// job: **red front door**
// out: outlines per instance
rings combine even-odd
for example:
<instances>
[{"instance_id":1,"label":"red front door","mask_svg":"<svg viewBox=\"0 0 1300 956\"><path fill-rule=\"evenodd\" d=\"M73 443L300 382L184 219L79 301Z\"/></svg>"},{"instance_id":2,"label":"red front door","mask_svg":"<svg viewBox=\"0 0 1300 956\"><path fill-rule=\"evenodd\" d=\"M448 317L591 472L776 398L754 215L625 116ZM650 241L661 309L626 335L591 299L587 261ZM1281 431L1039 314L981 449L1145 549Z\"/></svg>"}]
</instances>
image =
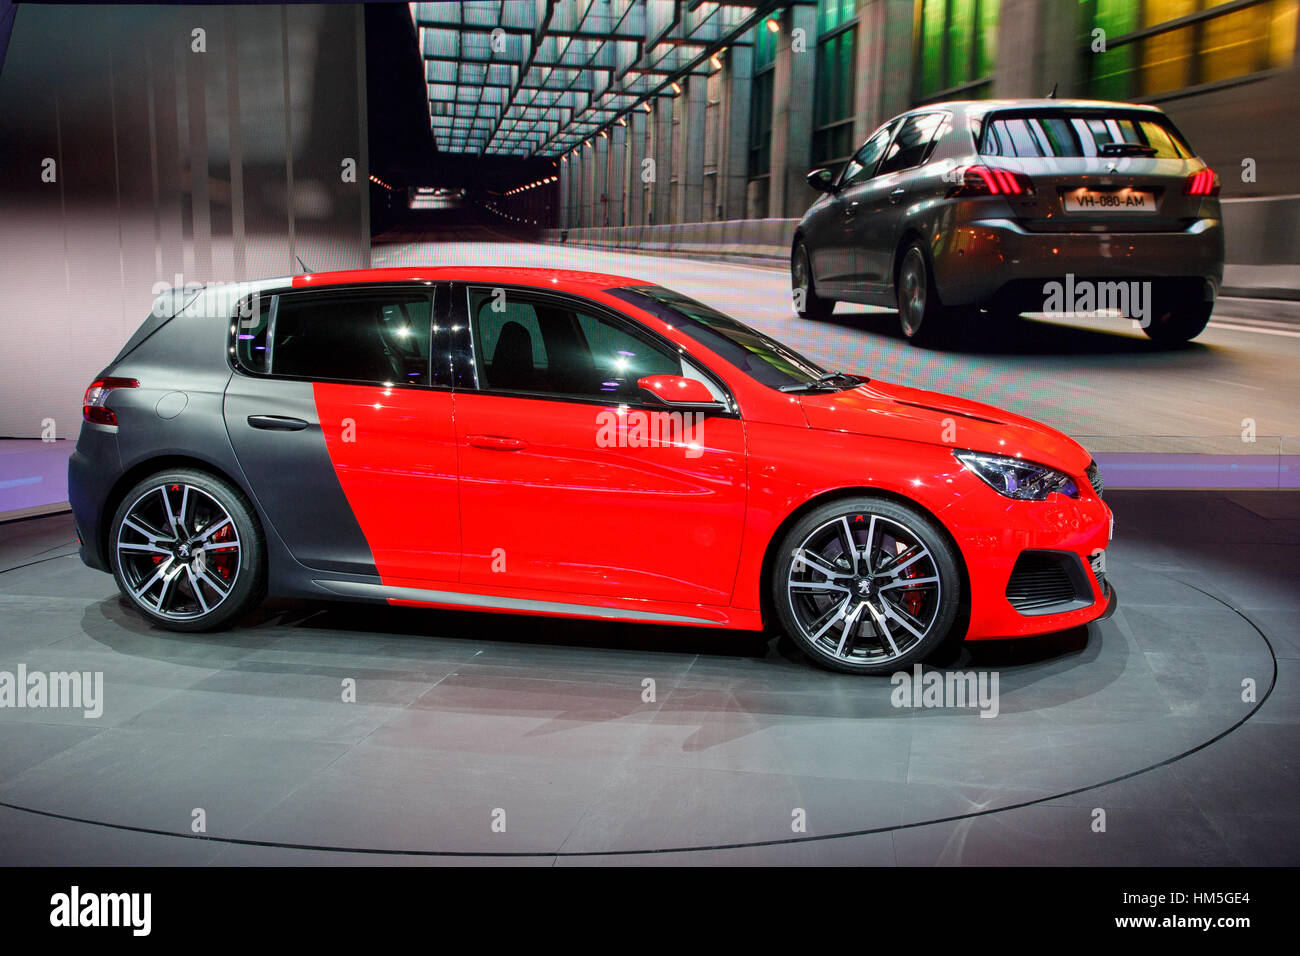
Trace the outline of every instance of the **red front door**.
<instances>
[{"instance_id":1,"label":"red front door","mask_svg":"<svg viewBox=\"0 0 1300 956\"><path fill-rule=\"evenodd\" d=\"M658 417L668 413L585 402L459 392L455 399L463 557L460 579L468 589L476 585L724 606L731 598L742 537L746 489L743 424L732 417Z\"/></svg>"}]
</instances>

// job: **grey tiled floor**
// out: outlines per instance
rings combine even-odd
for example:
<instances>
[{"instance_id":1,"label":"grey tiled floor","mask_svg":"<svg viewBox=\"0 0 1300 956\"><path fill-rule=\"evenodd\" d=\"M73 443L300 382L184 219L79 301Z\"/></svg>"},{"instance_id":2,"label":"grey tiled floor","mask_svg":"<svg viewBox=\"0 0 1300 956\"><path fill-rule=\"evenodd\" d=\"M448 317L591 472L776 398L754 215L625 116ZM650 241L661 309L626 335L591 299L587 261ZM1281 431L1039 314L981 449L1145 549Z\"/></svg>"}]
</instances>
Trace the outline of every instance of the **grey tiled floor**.
<instances>
[{"instance_id":1,"label":"grey tiled floor","mask_svg":"<svg viewBox=\"0 0 1300 956\"><path fill-rule=\"evenodd\" d=\"M1046 639L955 648L940 668L998 671L1001 713L987 720L972 710L910 710L891 707L889 682L815 671L783 640L767 646L747 635L514 617L325 605L266 607L229 632L185 636L154 630L122 606L111 579L78 563L66 515L0 526L0 670L102 670L107 690L103 718L62 710L0 710L0 863L317 864L523 863L538 864L1295 864L1300 862L1300 588L1300 493L1112 493L1118 536L1107 561L1122 602L1113 619ZM1258 710L1241 696L1247 678L1271 696ZM196 807L206 812L208 839L193 838L189 826ZM357 703L341 701L342 681L357 683ZM647 677L657 685L653 702L641 698Z\"/></svg>"}]
</instances>

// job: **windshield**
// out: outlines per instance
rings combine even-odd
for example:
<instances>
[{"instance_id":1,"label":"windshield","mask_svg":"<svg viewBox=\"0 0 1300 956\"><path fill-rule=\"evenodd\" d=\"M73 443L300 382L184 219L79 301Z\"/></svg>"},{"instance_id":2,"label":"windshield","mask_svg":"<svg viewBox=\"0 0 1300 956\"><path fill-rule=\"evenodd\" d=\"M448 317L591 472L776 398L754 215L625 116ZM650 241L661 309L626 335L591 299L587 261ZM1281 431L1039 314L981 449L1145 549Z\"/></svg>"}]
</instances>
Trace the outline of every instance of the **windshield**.
<instances>
[{"instance_id":1,"label":"windshield","mask_svg":"<svg viewBox=\"0 0 1300 956\"><path fill-rule=\"evenodd\" d=\"M1161 159L1183 159L1192 157L1192 152L1165 117L1145 111L1062 109L998 111L987 120L980 146L981 154L1017 157L1090 157L1110 155L1135 155Z\"/></svg>"},{"instance_id":2,"label":"windshield","mask_svg":"<svg viewBox=\"0 0 1300 956\"><path fill-rule=\"evenodd\" d=\"M648 285L608 289L608 293L647 311L691 337L764 385L777 389L818 384L824 387L827 371L773 339L702 303L663 287Z\"/></svg>"}]
</instances>

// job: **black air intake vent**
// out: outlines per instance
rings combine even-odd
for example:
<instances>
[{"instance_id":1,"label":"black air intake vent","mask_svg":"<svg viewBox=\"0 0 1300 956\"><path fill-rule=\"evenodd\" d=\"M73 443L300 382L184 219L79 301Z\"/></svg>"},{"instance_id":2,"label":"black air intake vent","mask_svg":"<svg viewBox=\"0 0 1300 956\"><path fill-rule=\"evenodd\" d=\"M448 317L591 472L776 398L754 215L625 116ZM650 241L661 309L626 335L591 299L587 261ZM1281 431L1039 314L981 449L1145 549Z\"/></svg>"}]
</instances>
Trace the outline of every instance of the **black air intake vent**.
<instances>
[{"instance_id":1,"label":"black air intake vent","mask_svg":"<svg viewBox=\"0 0 1300 956\"><path fill-rule=\"evenodd\" d=\"M1005 593L1009 602L1022 614L1031 615L1061 612L1089 606L1093 603L1091 588L1079 558L1070 552L1026 551L1020 555L1010 577Z\"/></svg>"}]
</instances>

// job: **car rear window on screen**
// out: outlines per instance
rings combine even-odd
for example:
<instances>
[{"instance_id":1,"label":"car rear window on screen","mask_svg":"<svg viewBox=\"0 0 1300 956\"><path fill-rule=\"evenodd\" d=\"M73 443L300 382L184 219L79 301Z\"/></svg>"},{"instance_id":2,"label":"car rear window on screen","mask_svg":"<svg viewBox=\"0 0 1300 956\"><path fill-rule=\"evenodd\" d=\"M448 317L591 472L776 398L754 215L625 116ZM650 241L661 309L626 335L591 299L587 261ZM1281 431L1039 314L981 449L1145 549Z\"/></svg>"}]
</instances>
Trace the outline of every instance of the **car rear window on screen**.
<instances>
[{"instance_id":1,"label":"car rear window on screen","mask_svg":"<svg viewBox=\"0 0 1300 956\"><path fill-rule=\"evenodd\" d=\"M1109 155L1172 159L1188 159L1194 154L1166 118L1158 114L1136 111L1090 111L1045 109L995 112L986 120L980 146L981 154L1017 157L1092 157Z\"/></svg>"}]
</instances>

